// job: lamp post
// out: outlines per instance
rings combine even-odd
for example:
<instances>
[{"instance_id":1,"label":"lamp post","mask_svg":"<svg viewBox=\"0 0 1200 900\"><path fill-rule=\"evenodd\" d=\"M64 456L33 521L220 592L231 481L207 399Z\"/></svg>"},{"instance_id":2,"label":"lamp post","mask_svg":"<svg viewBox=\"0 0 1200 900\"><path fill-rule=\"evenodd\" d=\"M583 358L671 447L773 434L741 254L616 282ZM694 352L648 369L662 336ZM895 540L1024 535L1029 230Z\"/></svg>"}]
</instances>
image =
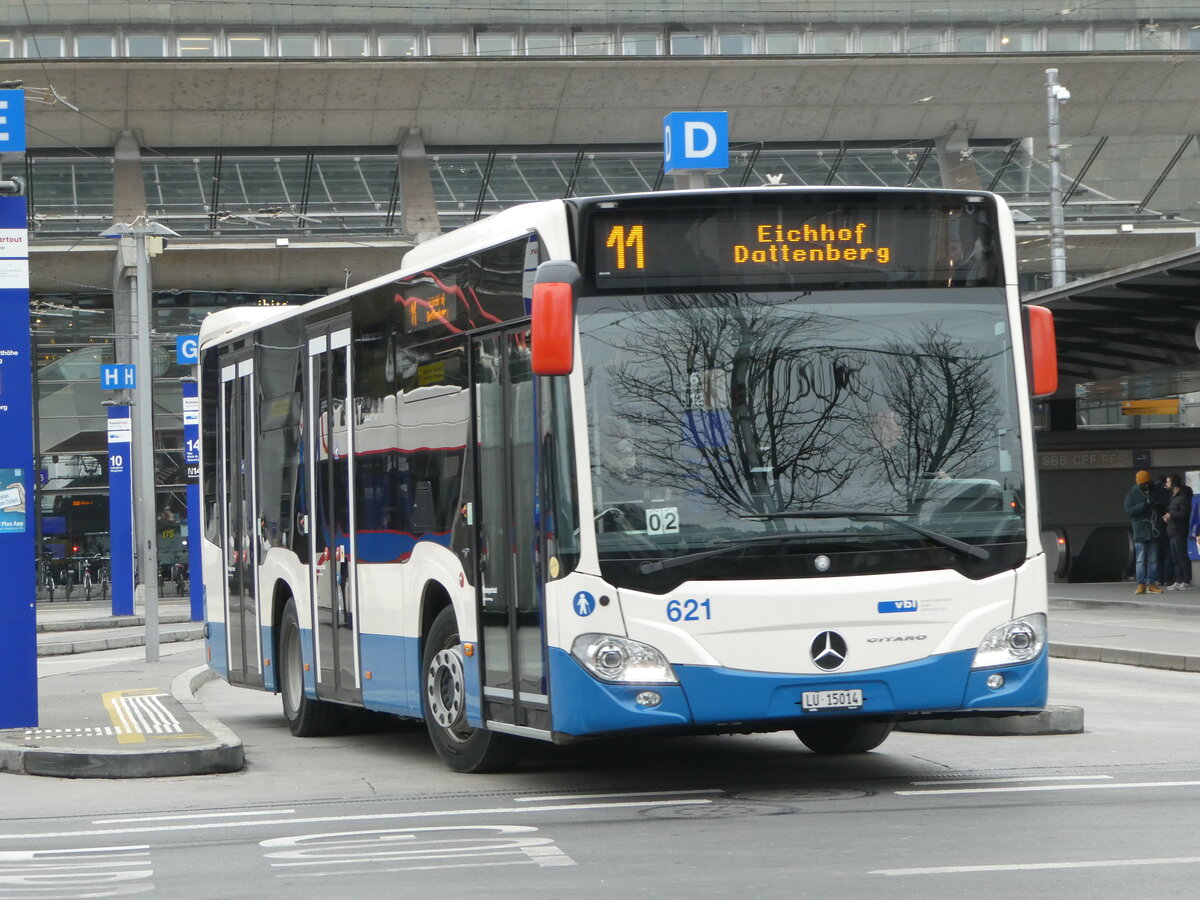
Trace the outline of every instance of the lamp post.
<instances>
[{"instance_id":1,"label":"lamp post","mask_svg":"<svg viewBox=\"0 0 1200 900\"><path fill-rule=\"evenodd\" d=\"M1061 183L1059 105L1070 100L1070 92L1058 83L1058 71L1055 67L1045 70L1048 126L1048 145L1050 176L1050 205L1049 214L1051 285L1055 288L1066 284L1066 255L1063 201Z\"/></svg>"},{"instance_id":2,"label":"lamp post","mask_svg":"<svg viewBox=\"0 0 1200 900\"><path fill-rule=\"evenodd\" d=\"M114 224L99 236L131 240L134 251L134 359L137 376L133 405L132 437L134 485L134 528L138 570L143 589L146 627L146 662L156 662L159 658L156 522L153 430L151 320L151 304L147 242L150 237L179 237L170 228L139 216L132 224Z\"/></svg>"}]
</instances>

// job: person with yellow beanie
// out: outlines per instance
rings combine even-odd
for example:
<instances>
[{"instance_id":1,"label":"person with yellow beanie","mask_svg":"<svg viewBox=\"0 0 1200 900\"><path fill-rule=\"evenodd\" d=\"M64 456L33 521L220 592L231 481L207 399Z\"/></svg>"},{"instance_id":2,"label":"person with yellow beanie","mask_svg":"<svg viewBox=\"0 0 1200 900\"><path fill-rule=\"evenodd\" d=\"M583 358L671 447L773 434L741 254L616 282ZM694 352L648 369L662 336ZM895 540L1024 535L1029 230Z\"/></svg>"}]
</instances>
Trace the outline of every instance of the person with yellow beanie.
<instances>
[{"instance_id":1,"label":"person with yellow beanie","mask_svg":"<svg viewBox=\"0 0 1200 900\"><path fill-rule=\"evenodd\" d=\"M1135 484L1126 496L1124 503L1125 511L1131 522L1135 549L1137 586L1134 594L1162 593L1162 589L1158 583L1159 571L1159 535L1163 525L1162 518L1166 511L1169 499L1165 491L1154 483L1150 471L1140 469L1135 476Z\"/></svg>"}]
</instances>

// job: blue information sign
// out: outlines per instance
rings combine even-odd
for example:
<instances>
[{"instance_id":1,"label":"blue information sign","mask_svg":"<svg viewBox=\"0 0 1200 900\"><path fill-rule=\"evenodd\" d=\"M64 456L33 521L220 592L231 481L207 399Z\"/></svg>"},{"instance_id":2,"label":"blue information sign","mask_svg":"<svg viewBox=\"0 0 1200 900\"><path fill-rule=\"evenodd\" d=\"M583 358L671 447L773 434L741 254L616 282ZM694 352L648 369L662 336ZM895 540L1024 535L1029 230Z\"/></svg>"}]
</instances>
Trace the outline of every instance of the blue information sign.
<instances>
[{"instance_id":1,"label":"blue information sign","mask_svg":"<svg viewBox=\"0 0 1200 900\"><path fill-rule=\"evenodd\" d=\"M26 148L25 106L24 91L19 89L0 90L0 152L24 152Z\"/></svg>"},{"instance_id":2,"label":"blue information sign","mask_svg":"<svg viewBox=\"0 0 1200 900\"><path fill-rule=\"evenodd\" d=\"M673 112L664 116L664 173L669 174L675 171L718 171L728 168L729 129L727 112L710 111L706 112Z\"/></svg>"},{"instance_id":3,"label":"blue information sign","mask_svg":"<svg viewBox=\"0 0 1200 900\"><path fill-rule=\"evenodd\" d=\"M198 335L177 336L176 343L176 347L177 363L182 366L189 366L198 364L199 360L198 348L199 340Z\"/></svg>"},{"instance_id":4,"label":"blue information sign","mask_svg":"<svg viewBox=\"0 0 1200 900\"><path fill-rule=\"evenodd\" d=\"M131 452L132 425L129 406L115 405L108 408L109 487L110 491L109 516L111 557L110 576L112 591L112 615L132 615L134 611L134 573L133 502Z\"/></svg>"},{"instance_id":5,"label":"blue information sign","mask_svg":"<svg viewBox=\"0 0 1200 900\"><path fill-rule=\"evenodd\" d=\"M189 572L190 611L192 621L204 621L205 617L203 589L201 576L201 501L199 481L200 451L200 439L198 382L186 380L183 384L183 412L185 463L187 475L188 562Z\"/></svg>"},{"instance_id":6,"label":"blue information sign","mask_svg":"<svg viewBox=\"0 0 1200 900\"><path fill-rule=\"evenodd\" d=\"M127 389L131 390L136 388L136 366L131 364L109 364L100 366L100 374L101 388L105 390L122 390Z\"/></svg>"},{"instance_id":7,"label":"blue information sign","mask_svg":"<svg viewBox=\"0 0 1200 900\"><path fill-rule=\"evenodd\" d=\"M0 729L37 726L36 557L31 515L35 507L32 422L33 418L29 310L27 210L25 197L0 197L0 302L0 432L5 436L0 445L0 559L5 561L4 587L0 592ZM0 94L22 95L22 91L7 91Z\"/></svg>"}]
</instances>

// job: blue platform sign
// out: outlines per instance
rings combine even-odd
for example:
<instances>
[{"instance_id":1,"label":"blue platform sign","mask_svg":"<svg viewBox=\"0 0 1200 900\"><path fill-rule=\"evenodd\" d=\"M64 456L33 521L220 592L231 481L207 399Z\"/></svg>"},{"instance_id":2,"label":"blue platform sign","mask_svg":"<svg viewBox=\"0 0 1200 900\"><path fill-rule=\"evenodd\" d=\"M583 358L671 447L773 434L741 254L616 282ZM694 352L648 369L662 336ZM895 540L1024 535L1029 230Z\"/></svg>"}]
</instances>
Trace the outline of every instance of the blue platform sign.
<instances>
[{"instance_id":1,"label":"blue platform sign","mask_svg":"<svg viewBox=\"0 0 1200 900\"><path fill-rule=\"evenodd\" d=\"M101 389L106 390L136 389L136 366L131 364L108 364L100 366L100 373Z\"/></svg>"},{"instance_id":2,"label":"blue platform sign","mask_svg":"<svg viewBox=\"0 0 1200 900\"><path fill-rule=\"evenodd\" d=\"M26 148L25 103L23 90L0 90L0 152L24 152Z\"/></svg>"},{"instance_id":3,"label":"blue platform sign","mask_svg":"<svg viewBox=\"0 0 1200 900\"><path fill-rule=\"evenodd\" d=\"M199 340L198 335L177 336L176 343L176 348L177 364L184 366L189 366L198 364L199 360L198 348Z\"/></svg>"},{"instance_id":4,"label":"blue platform sign","mask_svg":"<svg viewBox=\"0 0 1200 900\"><path fill-rule=\"evenodd\" d=\"M723 111L702 112L674 112L664 116L664 173L669 174L675 171L718 171L728 168L729 140L728 113Z\"/></svg>"},{"instance_id":5,"label":"blue platform sign","mask_svg":"<svg viewBox=\"0 0 1200 900\"><path fill-rule=\"evenodd\" d=\"M134 611L134 572L133 499L131 452L132 424L129 405L115 405L108 408L109 516L110 538L110 580L112 591L112 615L132 615Z\"/></svg>"},{"instance_id":6,"label":"blue platform sign","mask_svg":"<svg viewBox=\"0 0 1200 900\"><path fill-rule=\"evenodd\" d=\"M0 443L0 558L4 563L4 581L0 596L0 729L37 726L36 561L32 515L35 505L33 442L33 414L29 312L27 208L25 197L0 197L0 433L5 437ZM13 94L20 99L22 91L7 91L10 110L23 111L23 102L12 103Z\"/></svg>"},{"instance_id":7,"label":"blue platform sign","mask_svg":"<svg viewBox=\"0 0 1200 900\"><path fill-rule=\"evenodd\" d=\"M198 393L198 384L194 381L184 381L183 389L184 458L187 476L188 566L191 621L205 621L204 599L201 572L201 500L199 480L200 472L200 403Z\"/></svg>"}]
</instances>

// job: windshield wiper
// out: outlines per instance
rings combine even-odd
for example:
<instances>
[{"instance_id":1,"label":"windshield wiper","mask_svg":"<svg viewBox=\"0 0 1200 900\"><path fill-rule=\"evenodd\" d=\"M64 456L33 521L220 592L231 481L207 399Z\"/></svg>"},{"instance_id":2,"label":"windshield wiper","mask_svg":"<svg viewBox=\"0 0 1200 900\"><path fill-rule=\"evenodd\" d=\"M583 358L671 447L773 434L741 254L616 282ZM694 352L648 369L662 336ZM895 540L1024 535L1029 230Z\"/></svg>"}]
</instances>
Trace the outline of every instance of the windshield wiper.
<instances>
[{"instance_id":1,"label":"windshield wiper","mask_svg":"<svg viewBox=\"0 0 1200 900\"><path fill-rule=\"evenodd\" d=\"M823 509L819 510L744 515L739 518L752 519L801 519L846 518L864 520L889 521L956 552L984 561L991 557L988 550L924 528L902 520L913 514L881 510L853 509ZM642 563L638 568L640 574L652 574L692 562L761 544L784 543L812 538L808 533L790 532L726 542L724 546L656 561Z\"/></svg>"},{"instance_id":2,"label":"windshield wiper","mask_svg":"<svg viewBox=\"0 0 1200 900\"><path fill-rule=\"evenodd\" d=\"M914 514L881 510L857 509L822 509L819 510L769 513L741 516L750 519L797 519L846 518L871 521L888 521L925 537L932 541L962 554L986 561L991 555L985 548L969 544L951 537L902 520Z\"/></svg>"},{"instance_id":3,"label":"windshield wiper","mask_svg":"<svg viewBox=\"0 0 1200 900\"><path fill-rule=\"evenodd\" d=\"M642 563L638 568L640 574L652 574L684 564L761 544L786 543L810 538L812 536L802 533L791 532L780 534L768 535L734 541L722 541L723 546L656 561Z\"/></svg>"}]
</instances>

